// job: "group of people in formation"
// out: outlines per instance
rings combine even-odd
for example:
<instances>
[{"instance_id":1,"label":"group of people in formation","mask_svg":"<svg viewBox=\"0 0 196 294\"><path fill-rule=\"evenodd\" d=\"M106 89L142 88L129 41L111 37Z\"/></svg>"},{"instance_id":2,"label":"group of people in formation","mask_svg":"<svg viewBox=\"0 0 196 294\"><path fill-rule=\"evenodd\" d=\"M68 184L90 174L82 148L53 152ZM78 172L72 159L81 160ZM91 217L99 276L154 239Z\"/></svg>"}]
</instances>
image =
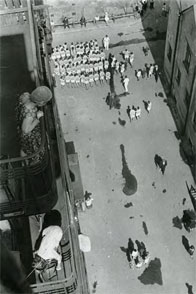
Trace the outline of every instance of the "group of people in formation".
<instances>
[{"instance_id":1,"label":"group of people in formation","mask_svg":"<svg viewBox=\"0 0 196 294\"><path fill-rule=\"evenodd\" d=\"M65 43L63 45L59 45L54 48L52 53L51 58L54 64L54 72L53 76L54 78L58 77L60 81L61 87L65 86L74 88L77 87L82 86L87 89L91 86L101 84L101 86L105 82L109 83L111 78L111 74L109 68L109 61L106 57L105 51L101 50L96 39L95 39L88 42L72 43L69 47L67 43Z\"/></svg>"}]
</instances>

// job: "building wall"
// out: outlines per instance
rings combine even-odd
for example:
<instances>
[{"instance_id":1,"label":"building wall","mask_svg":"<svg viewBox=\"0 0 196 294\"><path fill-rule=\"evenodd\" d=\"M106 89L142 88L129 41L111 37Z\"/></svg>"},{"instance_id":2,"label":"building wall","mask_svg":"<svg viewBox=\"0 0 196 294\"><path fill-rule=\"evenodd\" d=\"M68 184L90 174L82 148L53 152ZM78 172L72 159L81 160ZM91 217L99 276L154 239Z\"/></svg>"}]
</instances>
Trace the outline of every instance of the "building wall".
<instances>
[{"instance_id":1,"label":"building wall","mask_svg":"<svg viewBox=\"0 0 196 294\"><path fill-rule=\"evenodd\" d=\"M174 0L170 2L169 15L167 31L166 39L164 63L164 69L167 80L169 85L170 85L171 76L174 53L174 50L176 39L177 28L179 11L179 4L177 0ZM169 51L169 47L171 47L171 58L170 61L168 57Z\"/></svg>"},{"instance_id":2,"label":"building wall","mask_svg":"<svg viewBox=\"0 0 196 294\"><path fill-rule=\"evenodd\" d=\"M179 131L186 136L191 144L194 151L196 150L196 141L195 139L196 133L194 125L194 120L196 109L196 81L195 83L196 75L196 2L191 0L187 2L181 1L181 5L179 0L173 0L171 2L167 33L164 66L165 74L168 82L171 87L171 93L176 103L176 107L179 119ZM189 8L181 14L179 25L179 32L176 50L176 54L174 54L175 48L177 29L178 25L179 11ZM188 70L186 69L187 43L190 49L190 64ZM171 46L171 57L170 62L168 58L169 46ZM172 66L173 68L173 79L172 76Z\"/></svg>"}]
</instances>

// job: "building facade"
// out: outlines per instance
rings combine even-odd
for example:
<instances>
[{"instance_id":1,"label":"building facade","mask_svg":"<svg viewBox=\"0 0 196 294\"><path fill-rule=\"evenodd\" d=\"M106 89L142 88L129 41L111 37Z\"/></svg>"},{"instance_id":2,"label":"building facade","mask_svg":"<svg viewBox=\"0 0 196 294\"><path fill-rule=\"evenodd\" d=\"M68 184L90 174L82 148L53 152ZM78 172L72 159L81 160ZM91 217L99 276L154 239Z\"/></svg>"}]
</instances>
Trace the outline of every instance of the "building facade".
<instances>
[{"instance_id":1,"label":"building facade","mask_svg":"<svg viewBox=\"0 0 196 294\"><path fill-rule=\"evenodd\" d=\"M189 150L192 154L193 162L196 154L196 107L196 4L195 0L171 0L170 5L168 24L166 42L164 64L164 69L167 81L169 85L171 95L176 105L177 113L179 120L178 128L180 133L186 140L189 145Z\"/></svg>"}]
</instances>

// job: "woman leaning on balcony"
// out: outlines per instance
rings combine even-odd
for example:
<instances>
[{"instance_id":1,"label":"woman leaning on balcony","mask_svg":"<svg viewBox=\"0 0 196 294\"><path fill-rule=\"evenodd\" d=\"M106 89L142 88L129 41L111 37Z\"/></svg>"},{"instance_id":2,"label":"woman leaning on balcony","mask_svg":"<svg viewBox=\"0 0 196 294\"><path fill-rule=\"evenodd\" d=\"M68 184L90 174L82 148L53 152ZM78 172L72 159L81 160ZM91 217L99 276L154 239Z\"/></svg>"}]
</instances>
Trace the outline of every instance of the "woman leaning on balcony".
<instances>
[{"instance_id":1,"label":"woman leaning on balcony","mask_svg":"<svg viewBox=\"0 0 196 294\"><path fill-rule=\"evenodd\" d=\"M27 91L20 96L18 105L16 109L17 120L18 124L18 129L20 138L21 150L20 154L22 157L34 155L32 154L36 153L40 149L42 140L41 135L41 131L40 118L44 115L43 111L39 110L39 108L45 105L52 97L52 93L48 87L44 86L37 87L30 95ZM43 147L39 153L35 156L28 160L28 164L31 165L38 163L43 158L45 151Z\"/></svg>"}]
</instances>

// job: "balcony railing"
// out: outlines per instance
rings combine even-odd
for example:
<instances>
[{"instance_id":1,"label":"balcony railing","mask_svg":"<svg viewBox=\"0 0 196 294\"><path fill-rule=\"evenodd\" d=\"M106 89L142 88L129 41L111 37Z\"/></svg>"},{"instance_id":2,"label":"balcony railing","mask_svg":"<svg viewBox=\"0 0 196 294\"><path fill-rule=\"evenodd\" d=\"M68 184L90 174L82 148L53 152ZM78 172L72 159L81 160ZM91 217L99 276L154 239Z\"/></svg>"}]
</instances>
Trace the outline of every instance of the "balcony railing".
<instances>
[{"instance_id":1,"label":"balcony railing","mask_svg":"<svg viewBox=\"0 0 196 294\"><path fill-rule=\"evenodd\" d=\"M36 214L45 212L53 207L57 201L56 188L53 164L51 156L50 145L49 139L43 120L41 125L42 131L42 141L39 150L31 156L11 158L0 160L0 185L5 192L11 191L11 198L7 193L7 199L1 200L0 207L0 219L5 219L16 216ZM30 160L40 153L40 151L44 149L44 156L39 162L34 165L28 165L28 160Z\"/></svg>"}]
</instances>

